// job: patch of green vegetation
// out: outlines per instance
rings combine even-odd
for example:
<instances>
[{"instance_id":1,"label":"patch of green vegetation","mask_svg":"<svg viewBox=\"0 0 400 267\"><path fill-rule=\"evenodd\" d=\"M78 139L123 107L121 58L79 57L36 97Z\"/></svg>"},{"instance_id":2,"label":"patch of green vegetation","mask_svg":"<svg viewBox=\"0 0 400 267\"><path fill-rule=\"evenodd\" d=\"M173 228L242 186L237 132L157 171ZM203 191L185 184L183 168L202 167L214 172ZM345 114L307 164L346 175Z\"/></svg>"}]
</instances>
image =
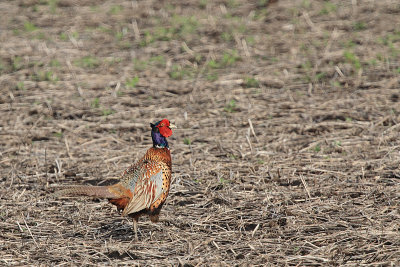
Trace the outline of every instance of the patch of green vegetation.
<instances>
[{"instance_id":1,"label":"patch of green vegetation","mask_svg":"<svg viewBox=\"0 0 400 267\"><path fill-rule=\"evenodd\" d=\"M121 49L125 49L126 50L132 48L132 43L130 41L126 40L124 41L122 41L118 43L118 45Z\"/></svg>"},{"instance_id":2,"label":"patch of green vegetation","mask_svg":"<svg viewBox=\"0 0 400 267\"><path fill-rule=\"evenodd\" d=\"M173 39L174 35L174 29L172 28L161 27L157 27L155 30L154 37L156 40L163 41L168 41L172 39Z\"/></svg>"},{"instance_id":3,"label":"patch of green vegetation","mask_svg":"<svg viewBox=\"0 0 400 267\"><path fill-rule=\"evenodd\" d=\"M302 76L304 82L309 83L311 83L313 81L312 77L308 74L304 74L304 76Z\"/></svg>"},{"instance_id":4,"label":"patch of green vegetation","mask_svg":"<svg viewBox=\"0 0 400 267\"><path fill-rule=\"evenodd\" d=\"M245 77L244 82L246 83L244 83L246 88L257 88L259 87L259 83L258 80L257 80L253 77Z\"/></svg>"},{"instance_id":5,"label":"patch of green vegetation","mask_svg":"<svg viewBox=\"0 0 400 267\"><path fill-rule=\"evenodd\" d=\"M221 39L226 42L231 42L233 39L233 35L229 32L223 32L221 35Z\"/></svg>"},{"instance_id":6,"label":"patch of green vegetation","mask_svg":"<svg viewBox=\"0 0 400 267\"><path fill-rule=\"evenodd\" d=\"M295 92L297 96L302 97L300 96L304 96L304 92L300 90L296 90Z\"/></svg>"},{"instance_id":7,"label":"patch of green vegetation","mask_svg":"<svg viewBox=\"0 0 400 267\"><path fill-rule=\"evenodd\" d=\"M247 44L252 45L256 44L255 43L255 37L253 36L247 36L245 39L247 43Z\"/></svg>"},{"instance_id":8,"label":"patch of green vegetation","mask_svg":"<svg viewBox=\"0 0 400 267\"><path fill-rule=\"evenodd\" d=\"M229 12L228 12L224 14L223 18L226 19L232 19L233 17L231 13Z\"/></svg>"},{"instance_id":9,"label":"patch of green vegetation","mask_svg":"<svg viewBox=\"0 0 400 267\"><path fill-rule=\"evenodd\" d=\"M268 3L269 5L270 0L258 0L257 5L259 7L267 7Z\"/></svg>"},{"instance_id":10,"label":"patch of green vegetation","mask_svg":"<svg viewBox=\"0 0 400 267\"><path fill-rule=\"evenodd\" d=\"M176 34L180 36L181 37L185 37L186 35L194 33L197 29L198 25L198 23L197 19L193 16L188 17L176 15L175 14L172 18L172 28L175 29Z\"/></svg>"},{"instance_id":11,"label":"patch of green vegetation","mask_svg":"<svg viewBox=\"0 0 400 267\"><path fill-rule=\"evenodd\" d=\"M239 157L238 156L233 154L230 154L228 155L230 159L231 158L233 160L237 160Z\"/></svg>"},{"instance_id":12,"label":"patch of green vegetation","mask_svg":"<svg viewBox=\"0 0 400 267\"><path fill-rule=\"evenodd\" d=\"M57 82L59 80L55 73L52 71L38 71L40 72L35 72L32 76L32 80L37 81L44 81Z\"/></svg>"},{"instance_id":13,"label":"patch of green vegetation","mask_svg":"<svg viewBox=\"0 0 400 267\"><path fill-rule=\"evenodd\" d=\"M346 60L348 62L352 64L356 70L360 70L361 69L361 65L360 61L356 55L353 52L347 51L344 52L344 57Z\"/></svg>"},{"instance_id":14,"label":"patch of green vegetation","mask_svg":"<svg viewBox=\"0 0 400 267\"><path fill-rule=\"evenodd\" d=\"M24 23L24 30L27 32L32 32L37 30L38 28L32 23L28 21Z\"/></svg>"},{"instance_id":15,"label":"patch of green vegetation","mask_svg":"<svg viewBox=\"0 0 400 267\"><path fill-rule=\"evenodd\" d=\"M75 60L74 63L75 65L80 67L92 69L96 68L100 65L100 61L96 58L91 56L86 56L80 59Z\"/></svg>"},{"instance_id":16,"label":"patch of green vegetation","mask_svg":"<svg viewBox=\"0 0 400 267\"><path fill-rule=\"evenodd\" d=\"M381 62L385 61L385 57L380 53L379 52L376 56L377 60L381 61Z\"/></svg>"},{"instance_id":17,"label":"patch of green vegetation","mask_svg":"<svg viewBox=\"0 0 400 267\"><path fill-rule=\"evenodd\" d=\"M61 139L63 136L63 132L61 131L59 132L55 132L52 134L56 137Z\"/></svg>"},{"instance_id":18,"label":"patch of green vegetation","mask_svg":"<svg viewBox=\"0 0 400 267\"><path fill-rule=\"evenodd\" d=\"M4 62L2 62L4 61L0 59L0 74L4 72L5 70L6 72L7 66Z\"/></svg>"},{"instance_id":19,"label":"patch of green vegetation","mask_svg":"<svg viewBox=\"0 0 400 267\"><path fill-rule=\"evenodd\" d=\"M119 31L115 33L115 38L119 41L121 41L124 35L122 31Z\"/></svg>"},{"instance_id":20,"label":"patch of green vegetation","mask_svg":"<svg viewBox=\"0 0 400 267\"><path fill-rule=\"evenodd\" d=\"M169 75L172 79L179 80L183 79L184 75L185 75L184 71L181 66L175 65L174 66L173 64L172 69L169 74Z\"/></svg>"},{"instance_id":21,"label":"patch of green vegetation","mask_svg":"<svg viewBox=\"0 0 400 267\"><path fill-rule=\"evenodd\" d=\"M79 33L77 32L72 32L71 35L74 39L78 39L79 37Z\"/></svg>"},{"instance_id":22,"label":"patch of green vegetation","mask_svg":"<svg viewBox=\"0 0 400 267\"><path fill-rule=\"evenodd\" d=\"M222 176L219 180L220 184L223 185L230 183L230 181L226 179L225 180Z\"/></svg>"},{"instance_id":23,"label":"patch of green vegetation","mask_svg":"<svg viewBox=\"0 0 400 267\"><path fill-rule=\"evenodd\" d=\"M341 141L333 141L332 144L334 146L341 147L342 144Z\"/></svg>"},{"instance_id":24,"label":"patch of green vegetation","mask_svg":"<svg viewBox=\"0 0 400 267\"><path fill-rule=\"evenodd\" d=\"M41 68L45 66L44 62L40 61L33 61L29 62L28 66L30 67Z\"/></svg>"},{"instance_id":25,"label":"patch of green vegetation","mask_svg":"<svg viewBox=\"0 0 400 267\"><path fill-rule=\"evenodd\" d=\"M268 60L272 63L275 63L279 61L280 60L276 57L273 57L269 58L264 58L266 59L270 59Z\"/></svg>"},{"instance_id":26,"label":"patch of green vegetation","mask_svg":"<svg viewBox=\"0 0 400 267\"><path fill-rule=\"evenodd\" d=\"M220 68L220 63L219 65L218 61L214 60L210 60L208 63L208 67L214 69Z\"/></svg>"},{"instance_id":27,"label":"patch of green vegetation","mask_svg":"<svg viewBox=\"0 0 400 267\"><path fill-rule=\"evenodd\" d=\"M311 6L311 1L309 0L303 0L302 3L302 7L306 9L309 9Z\"/></svg>"},{"instance_id":28,"label":"patch of green vegetation","mask_svg":"<svg viewBox=\"0 0 400 267\"><path fill-rule=\"evenodd\" d=\"M165 5L165 9L172 12L173 11L175 10L175 5L167 2Z\"/></svg>"},{"instance_id":29,"label":"patch of green vegetation","mask_svg":"<svg viewBox=\"0 0 400 267\"><path fill-rule=\"evenodd\" d=\"M134 70L139 71L144 71L147 67L148 63L145 61L137 59L133 59Z\"/></svg>"},{"instance_id":30,"label":"patch of green vegetation","mask_svg":"<svg viewBox=\"0 0 400 267\"><path fill-rule=\"evenodd\" d=\"M99 98L96 98L92 101L91 106L93 108L99 108L100 104L100 102Z\"/></svg>"},{"instance_id":31,"label":"patch of green vegetation","mask_svg":"<svg viewBox=\"0 0 400 267\"><path fill-rule=\"evenodd\" d=\"M311 61L307 60L306 62L301 64L300 66L305 72L303 80L308 83L312 82L313 79L312 79L310 75L313 75L311 74L312 70L312 65Z\"/></svg>"},{"instance_id":32,"label":"patch of green vegetation","mask_svg":"<svg viewBox=\"0 0 400 267\"><path fill-rule=\"evenodd\" d=\"M110 28L112 27L106 27L102 25L102 26L97 27L97 30L104 33L112 34L114 31Z\"/></svg>"},{"instance_id":33,"label":"patch of green vegetation","mask_svg":"<svg viewBox=\"0 0 400 267\"><path fill-rule=\"evenodd\" d=\"M18 56L12 59L12 69L13 71L17 71L23 68L22 57Z\"/></svg>"},{"instance_id":34,"label":"patch of green vegetation","mask_svg":"<svg viewBox=\"0 0 400 267\"><path fill-rule=\"evenodd\" d=\"M345 120L347 122L351 122L354 120L350 117L346 117Z\"/></svg>"},{"instance_id":35,"label":"patch of green vegetation","mask_svg":"<svg viewBox=\"0 0 400 267\"><path fill-rule=\"evenodd\" d=\"M321 147L320 144L318 144L314 147L314 151L316 152L320 152L321 151Z\"/></svg>"},{"instance_id":36,"label":"patch of green vegetation","mask_svg":"<svg viewBox=\"0 0 400 267\"><path fill-rule=\"evenodd\" d=\"M375 59L371 59L366 63L371 66L376 66L377 64L377 60Z\"/></svg>"},{"instance_id":37,"label":"patch of green vegetation","mask_svg":"<svg viewBox=\"0 0 400 267\"><path fill-rule=\"evenodd\" d=\"M340 82L338 81L333 81L332 83L331 81L331 86L333 86L335 88L341 88L342 87Z\"/></svg>"},{"instance_id":38,"label":"patch of green vegetation","mask_svg":"<svg viewBox=\"0 0 400 267\"><path fill-rule=\"evenodd\" d=\"M114 5L110 8L109 13L112 13L110 14L115 15L119 13L123 10L123 7L119 5Z\"/></svg>"},{"instance_id":39,"label":"patch of green vegetation","mask_svg":"<svg viewBox=\"0 0 400 267\"><path fill-rule=\"evenodd\" d=\"M26 88L24 86L24 82L21 81L17 83L16 88L18 90L26 90Z\"/></svg>"},{"instance_id":40,"label":"patch of green vegetation","mask_svg":"<svg viewBox=\"0 0 400 267\"><path fill-rule=\"evenodd\" d=\"M159 56L154 56L150 58L149 62L153 65L157 66L158 67L163 67L163 69L166 65L166 60L164 56L162 55L157 55Z\"/></svg>"},{"instance_id":41,"label":"patch of green vegetation","mask_svg":"<svg viewBox=\"0 0 400 267\"><path fill-rule=\"evenodd\" d=\"M378 38L378 42L384 45L389 46L395 42L398 42L400 39L400 31L397 31L393 33L389 33L382 37Z\"/></svg>"},{"instance_id":42,"label":"patch of green vegetation","mask_svg":"<svg viewBox=\"0 0 400 267\"><path fill-rule=\"evenodd\" d=\"M22 32L18 29L13 29L13 34L17 36L19 36L21 33Z\"/></svg>"},{"instance_id":43,"label":"patch of green vegetation","mask_svg":"<svg viewBox=\"0 0 400 267\"><path fill-rule=\"evenodd\" d=\"M57 3L58 5L58 0L48 0L48 4L49 6L50 12L54 14L55 12L56 14Z\"/></svg>"},{"instance_id":44,"label":"patch of green vegetation","mask_svg":"<svg viewBox=\"0 0 400 267\"><path fill-rule=\"evenodd\" d=\"M223 54L222 58L218 60L214 59L209 61L207 67L211 69L218 69L230 66L237 62L237 61L241 59L236 50L230 50L232 51L227 51Z\"/></svg>"},{"instance_id":45,"label":"patch of green vegetation","mask_svg":"<svg viewBox=\"0 0 400 267\"><path fill-rule=\"evenodd\" d=\"M191 140L189 138L185 137L184 140L184 144L187 145L191 145Z\"/></svg>"},{"instance_id":46,"label":"patch of green vegetation","mask_svg":"<svg viewBox=\"0 0 400 267\"><path fill-rule=\"evenodd\" d=\"M229 7L227 8L234 8L239 7L239 3L235 0L228 0L227 6Z\"/></svg>"},{"instance_id":47,"label":"patch of green vegetation","mask_svg":"<svg viewBox=\"0 0 400 267\"><path fill-rule=\"evenodd\" d=\"M131 88L135 88L138 82L139 82L139 78L140 77L136 76L135 77L131 79L126 81L125 86Z\"/></svg>"},{"instance_id":48,"label":"patch of green vegetation","mask_svg":"<svg viewBox=\"0 0 400 267\"><path fill-rule=\"evenodd\" d=\"M56 59L52 59L50 62L50 66L53 67L60 67L61 66L60 62Z\"/></svg>"},{"instance_id":49,"label":"patch of green vegetation","mask_svg":"<svg viewBox=\"0 0 400 267\"><path fill-rule=\"evenodd\" d=\"M263 8L255 10L254 17L252 18L256 21L261 21L266 20L264 19L268 16L268 12L269 12L267 8Z\"/></svg>"},{"instance_id":50,"label":"patch of green vegetation","mask_svg":"<svg viewBox=\"0 0 400 267\"><path fill-rule=\"evenodd\" d=\"M239 22L239 24L237 28L236 27L237 32L244 34L247 30L247 27L245 23L243 22Z\"/></svg>"},{"instance_id":51,"label":"patch of green vegetation","mask_svg":"<svg viewBox=\"0 0 400 267\"><path fill-rule=\"evenodd\" d=\"M91 5L93 6L90 6L90 11L94 12L98 12L99 10L99 6L95 5Z\"/></svg>"},{"instance_id":52,"label":"patch of green vegetation","mask_svg":"<svg viewBox=\"0 0 400 267\"><path fill-rule=\"evenodd\" d=\"M228 66L232 65L236 62L241 59L236 50L232 50L230 51L224 52L223 59L222 57L222 62L223 66Z\"/></svg>"},{"instance_id":53,"label":"patch of green vegetation","mask_svg":"<svg viewBox=\"0 0 400 267\"><path fill-rule=\"evenodd\" d=\"M356 43L352 40L350 40L343 44L344 47L348 49L354 48L356 45Z\"/></svg>"},{"instance_id":54,"label":"patch of green vegetation","mask_svg":"<svg viewBox=\"0 0 400 267\"><path fill-rule=\"evenodd\" d=\"M175 15L167 21L156 20L156 24L160 25L151 31L148 30L144 32L144 36L140 41L138 45L141 47L147 46L155 41L168 41L174 39L184 39L188 36L194 33L197 29L199 24L197 19L193 16L186 17L186 16Z\"/></svg>"},{"instance_id":55,"label":"patch of green vegetation","mask_svg":"<svg viewBox=\"0 0 400 267\"><path fill-rule=\"evenodd\" d=\"M208 3L208 1L206 0L200 0L199 2L199 6L201 9L205 9Z\"/></svg>"},{"instance_id":56,"label":"patch of green vegetation","mask_svg":"<svg viewBox=\"0 0 400 267\"><path fill-rule=\"evenodd\" d=\"M300 16L301 14L301 12L299 8L295 6L293 8L293 6L289 8L290 16L291 18L295 18Z\"/></svg>"},{"instance_id":57,"label":"patch of green vegetation","mask_svg":"<svg viewBox=\"0 0 400 267\"><path fill-rule=\"evenodd\" d=\"M103 109L102 112L103 116L108 116L115 113L115 111L111 109Z\"/></svg>"},{"instance_id":58,"label":"patch of green vegetation","mask_svg":"<svg viewBox=\"0 0 400 267\"><path fill-rule=\"evenodd\" d=\"M400 41L400 31L395 31L394 33L390 33L378 39L378 42L390 48L391 54L392 56L397 57L400 52L400 50L396 47L395 43Z\"/></svg>"},{"instance_id":59,"label":"patch of green vegetation","mask_svg":"<svg viewBox=\"0 0 400 267\"><path fill-rule=\"evenodd\" d=\"M257 159L257 164L261 165L265 163L263 160L259 159L258 161Z\"/></svg>"},{"instance_id":60,"label":"patch of green vegetation","mask_svg":"<svg viewBox=\"0 0 400 267\"><path fill-rule=\"evenodd\" d=\"M332 3L329 1L325 1L324 6L321 10L320 13L322 15L333 13L337 11L337 5L333 3Z\"/></svg>"},{"instance_id":61,"label":"patch of green vegetation","mask_svg":"<svg viewBox=\"0 0 400 267\"><path fill-rule=\"evenodd\" d=\"M185 78L192 78L194 73L193 69L188 67L183 67L180 65L174 65L173 64L172 69L169 73L169 75L172 79L177 80L181 80Z\"/></svg>"},{"instance_id":62,"label":"patch of green vegetation","mask_svg":"<svg viewBox=\"0 0 400 267\"><path fill-rule=\"evenodd\" d=\"M145 31L144 33L144 37L140 39L139 45L140 47L144 47L154 42L155 40L154 36L148 31Z\"/></svg>"},{"instance_id":63,"label":"patch of green vegetation","mask_svg":"<svg viewBox=\"0 0 400 267\"><path fill-rule=\"evenodd\" d=\"M122 60L122 58L116 57L113 57L106 59L105 62L106 63L109 65L112 65L120 63Z\"/></svg>"},{"instance_id":64,"label":"patch of green vegetation","mask_svg":"<svg viewBox=\"0 0 400 267\"><path fill-rule=\"evenodd\" d=\"M218 74L215 72L208 72L206 76L206 78L207 80L212 82L218 80Z\"/></svg>"},{"instance_id":65,"label":"patch of green vegetation","mask_svg":"<svg viewBox=\"0 0 400 267\"><path fill-rule=\"evenodd\" d=\"M361 31L366 29L367 27L366 23L362 21L356 21L358 22L354 22L353 25L353 30L357 31Z\"/></svg>"},{"instance_id":66,"label":"patch of green vegetation","mask_svg":"<svg viewBox=\"0 0 400 267\"><path fill-rule=\"evenodd\" d=\"M44 32L38 32L35 36L36 39L43 40L47 39L47 38Z\"/></svg>"},{"instance_id":67,"label":"patch of green vegetation","mask_svg":"<svg viewBox=\"0 0 400 267\"><path fill-rule=\"evenodd\" d=\"M232 113L236 111L236 101L232 99L233 100L230 100L228 104L224 107L224 111L230 113Z\"/></svg>"},{"instance_id":68,"label":"patch of green vegetation","mask_svg":"<svg viewBox=\"0 0 400 267\"><path fill-rule=\"evenodd\" d=\"M320 82L326 78L326 73L324 72L319 72L315 74L314 78L314 82Z\"/></svg>"},{"instance_id":69,"label":"patch of green vegetation","mask_svg":"<svg viewBox=\"0 0 400 267\"><path fill-rule=\"evenodd\" d=\"M68 35L66 33L62 32L59 37L61 37L59 38L63 41L67 41L68 39Z\"/></svg>"},{"instance_id":70,"label":"patch of green vegetation","mask_svg":"<svg viewBox=\"0 0 400 267\"><path fill-rule=\"evenodd\" d=\"M55 73L51 71L45 71L43 77L45 82L46 81L55 82L59 81L59 79Z\"/></svg>"}]
</instances>

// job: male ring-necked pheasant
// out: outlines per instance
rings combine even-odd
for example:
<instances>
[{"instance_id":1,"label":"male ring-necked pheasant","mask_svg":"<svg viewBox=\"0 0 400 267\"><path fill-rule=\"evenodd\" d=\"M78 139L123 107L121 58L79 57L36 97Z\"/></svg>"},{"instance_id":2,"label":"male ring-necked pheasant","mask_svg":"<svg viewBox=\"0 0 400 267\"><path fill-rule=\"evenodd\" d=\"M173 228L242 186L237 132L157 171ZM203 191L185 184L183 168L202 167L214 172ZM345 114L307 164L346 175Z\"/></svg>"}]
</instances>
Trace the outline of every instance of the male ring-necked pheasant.
<instances>
[{"instance_id":1,"label":"male ring-necked pheasant","mask_svg":"<svg viewBox=\"0 0 400 267\"><path fill-rule=\"evenodd\" d=\"M102 198L106 198L121 211L123 216L127 215L133 218L133 223L136 241L138 239L137 232L137 225L139 216L148 214L152 222L158 222L161 209L168 195L171 181L171 157L169 147L166 138L172 135L172 128L176 128L166 118L154 124L151 123L151 134L153 143L153 147L149 148L144 156L134 164L124 171L118 183L110 186L75 186L64 189L56 193L56 195L82 195Z\"/></svg>"}]
</instances>

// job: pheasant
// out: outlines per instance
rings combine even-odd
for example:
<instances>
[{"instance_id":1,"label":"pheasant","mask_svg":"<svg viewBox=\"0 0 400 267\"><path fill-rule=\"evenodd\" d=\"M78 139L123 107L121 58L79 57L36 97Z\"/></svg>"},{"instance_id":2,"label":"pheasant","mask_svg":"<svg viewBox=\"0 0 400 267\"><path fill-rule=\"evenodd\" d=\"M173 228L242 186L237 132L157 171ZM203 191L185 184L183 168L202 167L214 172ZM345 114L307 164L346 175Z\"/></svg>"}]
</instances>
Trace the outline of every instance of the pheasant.
<instances>
[{"instance_id":1,"label":"pheasant","mask_svg":"<svg viewBox=\"0 0 400 267\"><path fill-rule=\"evenodd\" d=\"M147 214L153 223L158 222L161 209L168 195L171 181L171 159L170 150L166 138L172 135L172 129L177 127L171 123L166 118L154 124L150 123L151 127L151 135L153 143L153 147L149 148L143 157L123 172L118 183L108 186L77 186L69 187L55 193L57 195L91 196L91 197L106 198L117 207L118 211L122 211L122 215L132 217L135 237L138 241L137 228L139 217Z\"/></svg>"}]
</instances>

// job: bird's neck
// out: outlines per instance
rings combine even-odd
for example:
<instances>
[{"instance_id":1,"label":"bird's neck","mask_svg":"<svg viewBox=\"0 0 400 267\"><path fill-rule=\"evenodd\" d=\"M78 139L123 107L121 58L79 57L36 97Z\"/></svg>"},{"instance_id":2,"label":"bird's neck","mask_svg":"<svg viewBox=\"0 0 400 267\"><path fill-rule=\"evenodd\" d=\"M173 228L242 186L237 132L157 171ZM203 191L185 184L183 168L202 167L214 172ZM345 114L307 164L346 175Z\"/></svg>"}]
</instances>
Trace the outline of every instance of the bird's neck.
<instances>
[{"instance_id":1,"label":"bird's neck","mask_svg":"<svg viewBox=\"0 0 400 267\"><path fill-rule=\"evenodd\" d=\"M158 148L169 148L168 143L165 137L163 136L158 132L156 132L152 131L152 135L153 147Z\"/></svg>"}]
</instances>

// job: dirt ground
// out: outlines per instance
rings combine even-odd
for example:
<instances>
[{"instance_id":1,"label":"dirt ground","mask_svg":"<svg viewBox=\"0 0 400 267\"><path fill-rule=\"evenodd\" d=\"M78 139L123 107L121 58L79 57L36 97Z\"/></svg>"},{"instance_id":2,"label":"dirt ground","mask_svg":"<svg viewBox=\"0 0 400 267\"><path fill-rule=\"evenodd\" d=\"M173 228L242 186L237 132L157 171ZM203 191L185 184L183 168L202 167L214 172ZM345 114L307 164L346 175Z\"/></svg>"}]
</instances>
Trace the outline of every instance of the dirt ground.
<instances>
[{"instance_id":1,"label":"dirt ground","mask_svg":"<svg viewBox=\"0 0 400 267\"><path fill-rule=\"evenodd\" d=\"M36 265L47 266L147 265L152 266L266 266L400 266L400 62L400 3L396 0L359 0L347 1L281 0L277 2L232 0L168 1L22 0L24 1L0 1L0 266ZM51 195L59 186L84 184L99 185L110 184L151 146L150 123L167 117L178 126L170 140L173 163L173 184L159 223L154 225L145 217L139 223L139 242L134 241L131 221L123 217L105 200L77 197L56 198Z\"/></svg>"}]
</instances>

